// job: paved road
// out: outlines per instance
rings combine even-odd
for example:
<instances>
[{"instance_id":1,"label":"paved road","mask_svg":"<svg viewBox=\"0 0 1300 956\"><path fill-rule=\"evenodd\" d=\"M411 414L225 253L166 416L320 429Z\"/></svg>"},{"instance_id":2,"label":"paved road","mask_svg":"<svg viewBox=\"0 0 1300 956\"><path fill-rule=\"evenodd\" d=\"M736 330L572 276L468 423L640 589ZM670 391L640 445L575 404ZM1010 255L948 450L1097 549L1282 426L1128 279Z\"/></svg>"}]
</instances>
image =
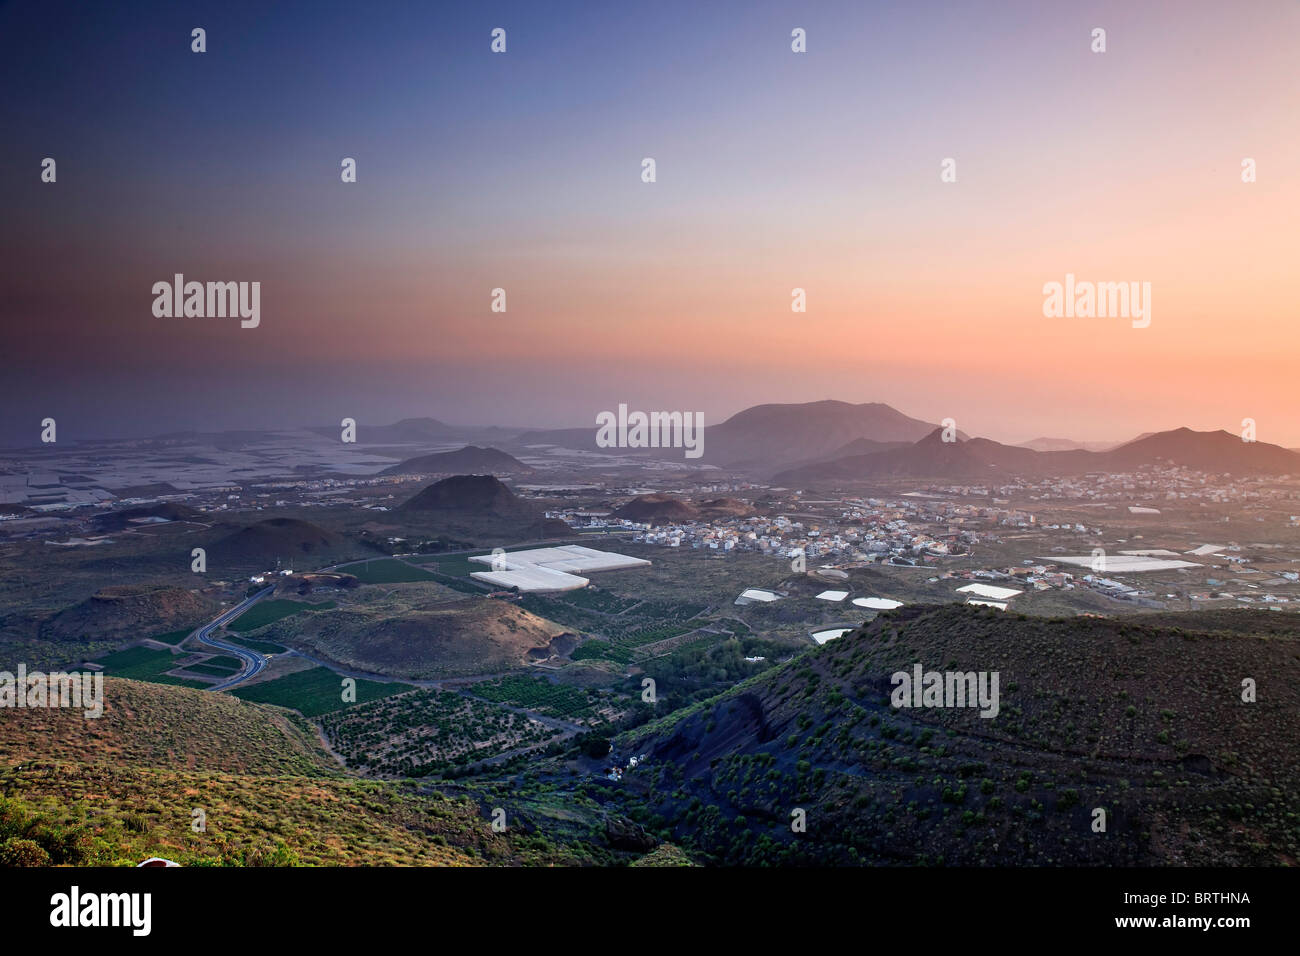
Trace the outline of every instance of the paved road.
<instances>
[{"instance_id":1,"label":"paved road","mask_svg":"<svg viewBox=\"0 0 1300 956\"><path fill-rule=\"evenodd\" d=\"M223 641L212 636L215 630L233 621L255 603L275 591L275 586L271 585L224 612L218 617L198 630L196 636L200 642L211 647L218 648L240 658L245 665L240 674L222 683L212 685L208 689L214 691L226 690L258 674L266 666L266 659L262 654L244 647Z\"/></svg>"}]
</instances>

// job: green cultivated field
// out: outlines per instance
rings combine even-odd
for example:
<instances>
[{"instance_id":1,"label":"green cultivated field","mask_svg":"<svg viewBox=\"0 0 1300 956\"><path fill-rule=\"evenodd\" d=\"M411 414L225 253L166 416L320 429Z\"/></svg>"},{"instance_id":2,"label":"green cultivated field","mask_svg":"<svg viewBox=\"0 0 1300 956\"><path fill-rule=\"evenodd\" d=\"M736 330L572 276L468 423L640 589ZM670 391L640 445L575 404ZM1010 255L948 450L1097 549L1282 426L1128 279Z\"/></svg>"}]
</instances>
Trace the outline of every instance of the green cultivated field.
<instances>
[{"instance_id":1,"label":"green cultivated field","mask_svg":"<svg viewBox=\"0 0 1300 956\"><path fill-rule=\"evenodd\" d=\"M462 576L447 575L439 573L432 576L439 583L454 590L464 593L484 595L490 587L479 583L474 579Z\"/></svg>"},{"instance_id":2,"label":"green cultivated field","mask_svg":"<svg viewBox=\"0 0 1300 956\"><path fill-rule=\"evenodd\" d=\"M684 634L694 630L693 626L669 623L645 625L618 631L610 634L616 644L622 647L631 649Z\"/></svg>"},{"instance_id":3,"label":"green cultivated field","mask_svg":"<svg viewBox=\"0 0 1300 956\"><path fill-rule=\"evenodd\" d=\"M242 670L243 662L237 658L223 655L211 658L201 663L187 666L185 670L217 677L230 677Z\"/></svg>"},{"instance_id":4,"label":"green cultivated field","mask_svg":"<svg viewBox=\"0 0 1300 956\"><path fill-rule=\"evenodd\" d=\"M228 626L230 629L242 632L250 632L302 611L327 610L336 607L335 602L329 601L317 604L312 604L290 600L276 599L259 603L253 606Z\"/></svg>"},{"instance_id":5,"label":"green cultivated field","mask_svg":"<svg viewBox=\"0 0 1300 956\"><path fill-rule=\"evenodd\" d=\"M265 654L277 654L284 653L286 648L279 644L235 635L227 635L227 640L231 643Z\"/></svg>"},{"instance_id":6,"label":"green cultivated field","mask_svg":"<svg viewBox=\"0 0 1300 956\"><path fill-rule=\"evenodd\" d=\"M632 658L632 653L630 649L622 646L616 646L602 639L591 639L574 650L570 656L572 661L595 660L606 660L622 664L628 664Z\"/></svg>"},{"instance_id":7,"label":"green cultivated field","mask_svg":"<svg viewBox=\"0 0 1300 956\"><path fill-rule=\"evenodd\" d=\"M421 561L422 564L436 563L436 570L441 574L452 577L468 577L471 572L490 570L489 566L478 562L470 562L470 558L476 555L490 555L492 551L488 550L470 554L430 557Z\"/></svg>"},{"instance_id":8,"label":"green cultivated field","mask_svg":"<svg viewBox=\"0 0 1300 956\"><path fill-rule=\"evenodd\" d=\"M183 658L164 650L138 646L113 653L95 662L103 666L107 676L197 688L206 688L207 684L199 681L166 676L164 672L176 668Z\"/></svg>"},{"instance_id":9,"label":"green cultivated field","mask_svg":"<svg viewBox=\"0 0 1300 956\"><path fill-rule=\"evenodd\" d=\"M313 717L352 706L342 701L342 678L328 668L318 667L269 681L233 690L234 695L245 700L276 705L297 710L307 717ZM359 679L356 683L357 704L380 699L410 690L410 685L395 683L383 683Z\"/></svg>"},{"instance_id":10,"label":"green cultivated field","mask_svg":"<svg viewBox=\"0 0 1300 956\"><path fill-rule=\"evenodd\" d=\"M492 681L476 683L468 688L469 693L497 703L504 703L524 708L548 716L560 718L581 718L591 716L594 704L600 701L600 696L589 690L562 684L553 684L548 681L524 676L511 676Z\"/></svg>"},{"instance_id":11,"label":"green cultivated field","mask_svg":"<svg viewBox=\"0 0 1300 956\"><path fill-rule=\"evenodd\" d=\"M402 560L391 558L382 558L348 566L345 570L364 584L405 583L434 580L434 575L420 568L414 567Z\"/></svg>"},{"instance_id":12,"label":"green cultivated field","mask_svg":"<svg viewBox=\"0 0 1300 956\"><path fill-rule=\"evenodd\" d=\"M153 636L149 639L174 646L179 644L193 631L192 630L185 630L175 631Z\"/></svg>"},{"instance_id":13,"label":"green cultivated field","mask_svg":"<svg viewBox=\"0 0 1300 956\"><path fill-rule=\"evenodd\" d=\"M701 623L688 620L706 609L705 605L673 604L647 601L635 602L635 606L616 614L602 613L592 608L602 605L609 609L621 608L622 599L610 593L585 590L559 596L525 595L519 602L521 607L566 627L604 638L623 650L630 651L643 645L688 633Z\"/></svg>"},{"instance_id":14,"label":"green cultivated field","mask_svg":"<svg viewBox=\"0 0 1300 956\"><path fill-rule=\"evenodd\" d=\"M226 655L218 655L202 662L206 666L215 667L230 670L238 670L243 666L243 662L237 657Z\"/></svg>"},{"instance_id":15,"label":"green cultivated field","mask_svg":"<svg viewBox=\"0 0 1300 956\"><path fill-rule=\"evenodd\" d=\"M191 672L203 674L219 678L225 678L230 677L238 672L238 668L234 669L215 667L208 664L197 664L188 666L184 669Z\"/></svg>"}]
</instances>

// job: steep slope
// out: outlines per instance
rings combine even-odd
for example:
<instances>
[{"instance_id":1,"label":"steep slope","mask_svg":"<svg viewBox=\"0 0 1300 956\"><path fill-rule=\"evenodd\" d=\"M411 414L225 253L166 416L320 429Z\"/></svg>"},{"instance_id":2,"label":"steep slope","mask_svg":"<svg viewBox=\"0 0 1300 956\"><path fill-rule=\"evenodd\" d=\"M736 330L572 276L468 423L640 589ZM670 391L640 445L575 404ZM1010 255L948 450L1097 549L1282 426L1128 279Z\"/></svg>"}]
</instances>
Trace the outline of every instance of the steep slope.
<instances>
[{"instance_id":1,"label":"steep slope","mask_svg":"<svg viewBox=\"0 0 1300 956\"><path fill-rule=\"evenodd\" d=\"M502 482L490 475L457 475L439 481L424 488L398 508L404 512L441 512L504 518L536 517L536 509L521 500Z\"/></svg>"},{"instance_id":2,"label":"steep slope","mask_svg":"<svg viewBox=\"0 0 1300 956\"><path fill-rule=\"evenodd\" d=\"M315 729L287 711L200 691L107 679L105 714L96 720L68 710L0 709L0 860L12 858L8 850L23 845L28 864L131 865L156 855L188 865L547 865L590 861L588 845L552 846L544 840L492 832L490 820L472 799L448 797L407 784L357 780L344 775L320 747Z\"/></svg>"},{"instance_id":3,"label":"steep slope","mask_svg":"<svg viewBox=\"0 0 1300 956\"><path fill-rule=\"evenodd\" d=\"M1181 628L1135 618L1042 620L953 605L901 609L712 699L618 738L620 753L645 754L648 760L626 776L619 802L633 820L660 819L676 843L724 862L1136 865L1295 864L1297 848L1293 814L1300 786L1300 636L1198 630L1196 614L1183 615ZM927 670L998 673L1000 707L991 719L968 707L895 708L891 702L894 672L911 673L917 661ZM1242 702L1242 680L1249 676L1258 683L1258 702ZM1093 832L1094 808L1106 810L1106 833ZM791 832L794 809L803 810L806 832Z\"/></svg>"},{"instance_id":4,"label":"steep slope","mask_svg":"<svg viewBox=\"0 0 1300 956\"><path fill-rule=\"evenodd\" d=\"M906 446L913 443L905 441L875 441L863 438L859 438L847 443L826 456L823 460L830 460L847 457L870 454Z\"/></svg>"},{"instance_id":5,"label":"steep slope","mask_svg":"<svg viewBox=\"0 0 1300 956\"><path fill-rule=\"evenodd\" d=\"M400 506L396 513L405 521L419 527L471 540L485 541L537 539L567 535L571 531L563 521L545 518L541 509L517 497L508 487L492 475L456 475L427 486Z\"/></svg>"},{"instance_id":6,"label":"steep slope","mask_svg":"<svg viewBox=\"0 0 1300 956\"><path fill-rule=\"evenodd\" d=\"M23 712L7 709L0 712L0 765L30 761L78 761L93 755L95 760L117 764L234 773L277 773L316 776L336 773L338 764L324 752L311 728L287 712L223 695L176 687L105 677L103 716L87 719L79 709L45 708Z\"/></svg>"},{"instance_id":7,"label":"steep slope","mask_svg":"<svg viewBox=\"0 0 1300 956\"><path fill-rule=\"evenodd\" d=\"M215 543L209 550L209 566L215 568L226 566L263 569L273 565L279 560L290 568L294 562L306 559L313 565L324 565L332 558L341 558L355 551L343 536L307 521L294 518L272 518L238 529Z\"/></svg>"},{"instance_id":8,"label":"steep slope","mask_svg":"<svg viewBox=\"0 0 1300 956\"><path fill-rule=\"evenodd\" d=\"M41 637L48 640L78 640L90 634L97 641L109 642L130 638L146 637L199 625L217 613L218 604L194 591L173 587L115 586L103 588L86 600L64 609L41 624Z\"/></svg>"},{"instance_id":9,"label":"steep slope","mask_svg":"<svg viewBox=\"0 0 1300 956\"><path fill-rule=\"evenodd\" d=\"M1126 470L1145 464L1167 462L1206 472L1227 472L1235 474L1300 474L1300 455L1279 446L1264 442L1247 442L1225 431L1197 432L1186 427L1142 437L1105 454L1105 464L1112 470Z\"/></svg>"}]
</instances>

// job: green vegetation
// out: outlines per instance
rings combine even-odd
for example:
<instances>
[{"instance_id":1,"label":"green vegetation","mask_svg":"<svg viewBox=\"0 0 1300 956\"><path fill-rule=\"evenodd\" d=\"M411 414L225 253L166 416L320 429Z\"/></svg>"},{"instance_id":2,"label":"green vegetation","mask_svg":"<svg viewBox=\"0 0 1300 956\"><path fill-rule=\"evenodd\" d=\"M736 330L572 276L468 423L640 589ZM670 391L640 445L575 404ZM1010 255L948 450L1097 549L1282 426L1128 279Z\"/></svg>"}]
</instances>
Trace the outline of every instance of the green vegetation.
<instances>
[{"instance_id":1,"label":"green vegetation","mask_svg":"<svg viewBox=\"0 0 1300 956\"><path fill-rule=\"evenodd\" d=\"M559 596L524 595L519 602L521 607L566 627L603 638L628 652L639 647L688 633L698 625L685 622L706 609L700 605L671 605L655 602L640 601L617 614L603 613L591 607L605 602L609 607L620 606L623 600L603 592L592 592L588 589ZM599 596L574 598L589 593Z\"/></svg>"},{"instance_id":2,"label":"green vegetation","mask_svg":"<svg viewBox=\"0 0 1300 956\"><path fill-rule=\"evenodd\" d=\"M189 655L175 655L169 651L137 645L111 654L96 661L104 668L106 676L196 688L207 687L206 683L190 679L167 676L165 672L177 668Z\"/></svg>"},{"instance_id":3,"label":"green vegetation","mask_svg":"<svg viewBox=\"0 0 1300 956\"><path fill-rule=\"evenodd\" d=\"M284 653L286 648L279 644L268 641L254 639L235 634L227 634L226 640L233 644L265 654L277 654Z\"/></svg>"},{"instance_id":4,"label":"green vegetation","mask_svg":"<svg viewBox=\"0 0 1300 956\"><path fill-rule=\"evenodd\" d=\"M405 583L436 580L435 575L424 569L415 567L403 560L394 558L373 559L360 564L349 565L345 570L364 584Z\"/></svg>"},{"instance_id":5,"label":"green vegetation","mask_svg":"<svg viewBox=\"0 0 1300 956\"><path fill-rule=\"evenodd\" d=\"M622 613L642 603L639 599L620 597L609 592L592 587L566 592L560 599L571 606L613 615Z\"/></svg>"},{"instance_id":6,"label":"green vegetation","mask_svg":"<svg viewBox=\"0 0 1300 956\"><path fill-rule=\"evenodd\" d=\"M595 660L606 660L625 665L632 661L632 650L623 646L616 646L605 640L599 639L590 639L573 651L570 656L572 661Z\"/></svg>"},{"instance_id":7,"label":"green vegetation","mask_svg":"<svg viewBox=\"0 0 1300 956\"><path fill-rule=\"evenodd\" d=\"M1300 725L1287 717L1300 707L1300 639L1292 632L1195 632L1191 614L1176 629L1146 618L1017 618L948 604L910 607L879 615L861 629L717 692L708 669L715 659L731 680L732 641L701 651L694 644L643 666L657 680L670 714L614 738L619 754L651 754L609 792L613 806L652 835L676 843L701 862L748 865L1161 865L1286 865L1300 852L1295 806L1300 805ZM890 676L919 660L941 670L999 673L1001 711L993 718L980 717L979 707L893 708L889 700ZM1274 696L1243 707L1238 688L1241 673L1269 674ZM1102 841L1091 832L1091 808L1106 806L1114 823ZM790 807L801 807L818 824L795 838L789 830ZM703 698L680 706L682 686Z\"/></svg>"},{"instance_id":8,"label":"green vegetation","mask_svg":"<svg viewBox=\"0 0 1300 956\"><path fill-rule=\"evenodd\" d=\"M470 694L495 702L511 704L549 716L564 718L590 717L601 696L593 691L525 676L510 676L491 681L474 683L469 689Z\"/></svg>"},{"instance_id":9,"label":"green vegetation","mask_svg":"<svg viewBox=\"0 0 1300 956\"><path fill-rule=\"evenodd\" d=\"M148 639L175 646L180 644L189 634L194 633L192 629L167 632L163 634L155 635Z\"/></svg>"},{"instance_id":10,"label":"green vegetation","mask_svg":"<svg viewBox=\"0 0 1300 956\"><path fill-rule=\"evenodd\" d=\"M230 692L241 699L276 705L297 710L307 717L314 717L355 705L342 701L343 678L327 668L317 667L268 681L235 688ZM397 683L382 683L358 678L356 682L356 704L360 704L410 690L409 685Z\"/></svg>"},{"instance_id":11,"label":"green vegetation","mask_svg":"<svg viewBox=\"0 0 1300 956\"><path fill-rule=\"evenodd\" d=\"M216 655L203 662L205 665L230 670L239 670L243 665L242 660L236 657L227 655Z\"/></svg>"},{"instance_id":12,"label":"green vegetation","mask_svg":"<svg viewBox=\"0 0 1300 956\"><path fill-rule=\"evenodd\" d=\"M229 629L241 632L250 632L297 613L307 611L321 611L331 609L337 605L332 601L314 604L282 599L272 599L255 604L229 625Z\"/></svg>"},{"instance_id":13,"label":"green vegetation","mask_svg":"<svg viewBox=\"0 0 1300 956\"><path fill-rule=\"evenodd\" d=\"M104 682L104 708L102 716L88 720L76 709L54 708L26 711L23 720L0 721L0 768L35 760L41 767L50 762L77 762L95 758L118 765L182 766L242 773L275 773L317 775L335 770L333 762L319 749L314 732L301 717L222 694L107 677ZM22 773L38 769L30 764Z\"/></svg>"},{"instance_id":14,"label":"green vegetation","mask_svg":"<svg viewBox=\"0 0 1300 956\"><path fill-rule=\"evenodd\" d=\"M646 675L654 679L659 688L664 710L694 701L702 701L771 666L775 658L788 653L777 643L757 638L727 638L716 635L706 635L674 649L670 654L642 662L641 666ZM746 661L746 657L763 657L763 661Z\"/></svg>"},{"instance_id":15,"label":"green vegetation","mask_svg":"<svg viewBox=\"0 0 1300 956\"><path fill-rule=\"evenodd\" d=\"M205 662L200 664L193 664L187 665L185 669L190 672L198 673L220 678L226 678L232 676L240 671L241 667L226 667Z\"/></svg>"},{"instance_id":16,"label":"green vegetation","mask_svg":"<svg viewBox=\"0 0 1300 956\"><path fill-rule=\"evenodd\" d=\"M448 797L410 784L349 779L319 746L314 729L296 714L220 694L108 678L104 716L93 721L64 708L28 711L23 719L0 722L0 865L132 865L156 855L190 866L329 865L573 865L615 861L617 852L603 846L590 824L559 841L537 832L493 833L490 819L471 796ZM514 806L522 787L488 805ZM206 827L195 832L193 810L202 809Z\"/></svg>"},{"instance_id":17,"label":"green vegetation","mask_svg":"<svg viewBox=\"0 0 1300 956\"><path fill-rule=\"evenodd\" d=\"M476 556L490 555L492 550L484 550L470 553L446 556L426 557L421 557L419 563L424 564L434 563L440 575L455 578L467 578L472 572L488 570L488 566L480 562L471 562L470 558Z\"/></svg>"}]
</instances>

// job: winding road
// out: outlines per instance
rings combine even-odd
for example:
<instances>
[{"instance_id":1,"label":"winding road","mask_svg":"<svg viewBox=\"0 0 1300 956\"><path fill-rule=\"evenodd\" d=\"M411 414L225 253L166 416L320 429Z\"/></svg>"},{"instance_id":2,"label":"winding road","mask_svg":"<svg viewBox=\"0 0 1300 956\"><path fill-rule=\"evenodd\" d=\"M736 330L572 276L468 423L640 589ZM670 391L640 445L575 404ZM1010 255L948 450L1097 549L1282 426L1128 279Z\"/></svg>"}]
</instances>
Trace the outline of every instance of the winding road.
<instances>
[{"instance_id":1,"label":"winding road","mask_svg":"<svg viewBox=\"0 0 1300 956\"><path fill-rule=\"evenodd\" d=\"M258 674L267 665L264 655L250 649L214 638L212 634L215 630L226 625L238 617L254 604L274 591L276 586L272 585L267 587L224 612L217 618L200 628L195 635L202 644L223 650L240 658L246 664L239 674L224 682L210 686L208 690L219 691L228 689Z\"/></svg>"}]
</instances>

